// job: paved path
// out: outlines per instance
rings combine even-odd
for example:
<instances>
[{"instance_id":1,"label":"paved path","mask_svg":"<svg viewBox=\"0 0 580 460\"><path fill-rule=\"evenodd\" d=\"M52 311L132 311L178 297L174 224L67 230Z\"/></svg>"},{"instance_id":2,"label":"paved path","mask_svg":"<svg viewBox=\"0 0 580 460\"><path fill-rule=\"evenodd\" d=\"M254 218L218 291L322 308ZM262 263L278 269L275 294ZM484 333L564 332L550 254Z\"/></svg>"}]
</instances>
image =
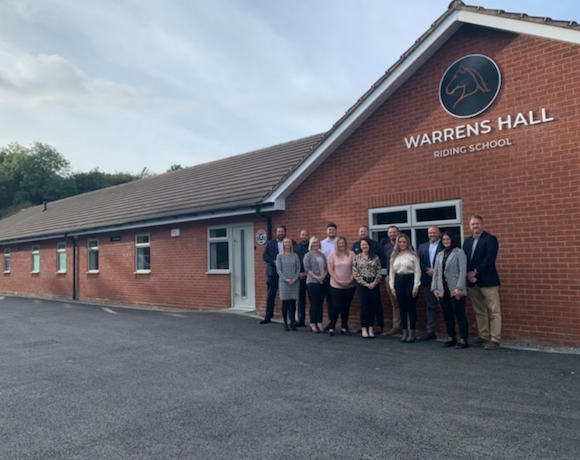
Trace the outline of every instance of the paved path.
<instances>
[{"instance_id":1,"label":"paved path","mask_svg":"<svg viewBox=\"0 0 580 460\"><path fill-rule=\"evenodd\" d=\"M0 459L422 459L578 459L580 455L580 356L502 349L491 353L475 347L465 350L443 349L438 342L403 344L392 338L365 340L359 337L313 335L304 330L284 333L280 324L259 326L254 318L226 313L170 313L8 297L0 299Z\"/></svg>"}]
</instances>

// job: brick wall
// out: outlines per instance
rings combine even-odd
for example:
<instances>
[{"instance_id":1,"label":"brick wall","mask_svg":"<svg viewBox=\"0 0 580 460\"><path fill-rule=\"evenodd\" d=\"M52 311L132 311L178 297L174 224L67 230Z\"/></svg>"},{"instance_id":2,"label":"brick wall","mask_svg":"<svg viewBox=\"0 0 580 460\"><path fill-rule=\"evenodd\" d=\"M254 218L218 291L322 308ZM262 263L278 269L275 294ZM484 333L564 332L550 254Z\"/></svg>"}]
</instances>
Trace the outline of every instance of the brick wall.
<instances>
[{"instance_id":1,"label":"brick wall","mask_svg":"<svg viewBox=\"0 0 580 460\"><path fill-rule=\"evenodd\" d=\"M325 222L334 221L351 243L359 225L367 222L367 208L453 199L462 199L464 234L469 236L468 221L471 214L482 214L485 219L486 229L499 238L500 250L497 262L502 283L501 294L505 337L514 339L539 340L565 344L580 344L579 252L574 227L578 214L580 174L578 106L580 101L580 48L574 45L465 26L378 110L301 186L289 197L284 220L293 236L306 225L313 234L324 236ZM441 108L437 94L439 82L447 67L464 55L478 53L492 57L501 69L503 81L500 94L490 109L476 117L465 120L453 118ZM546 109L553 122L504 130L444 144L407 149L403 138L444 128L531 111L538 112L542 107ZM513 145L491 150L439 158L432 156L435 150L488 141L508 137Z\"/></svg>"}]
</instances>

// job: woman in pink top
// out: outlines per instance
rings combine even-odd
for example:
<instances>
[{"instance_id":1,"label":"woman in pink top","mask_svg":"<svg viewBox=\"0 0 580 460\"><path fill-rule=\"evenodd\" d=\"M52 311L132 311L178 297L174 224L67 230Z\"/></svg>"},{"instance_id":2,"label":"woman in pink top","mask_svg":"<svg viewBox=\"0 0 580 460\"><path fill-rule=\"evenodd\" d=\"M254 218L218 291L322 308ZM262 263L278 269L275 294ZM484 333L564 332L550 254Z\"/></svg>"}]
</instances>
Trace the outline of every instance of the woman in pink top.
<instances>
[{"instance_id":1,"label":"woman in pink top","mask_svg":"<svg viewBox=\"0 0 580 460\"><path fill-rule=\"evenodd\" d=\"M348 322L350 307L356 288L356 284L353 280L352 275L352 267L355 253L348 249L346 238L340 235L335 242L335 248L328 258L328 271L330 275L330 294L332 301L332 307L328 335L333 337L339 313L341 317L341 334L346 335L351 335L348 326Z\"/></svg>"}]
</instances>

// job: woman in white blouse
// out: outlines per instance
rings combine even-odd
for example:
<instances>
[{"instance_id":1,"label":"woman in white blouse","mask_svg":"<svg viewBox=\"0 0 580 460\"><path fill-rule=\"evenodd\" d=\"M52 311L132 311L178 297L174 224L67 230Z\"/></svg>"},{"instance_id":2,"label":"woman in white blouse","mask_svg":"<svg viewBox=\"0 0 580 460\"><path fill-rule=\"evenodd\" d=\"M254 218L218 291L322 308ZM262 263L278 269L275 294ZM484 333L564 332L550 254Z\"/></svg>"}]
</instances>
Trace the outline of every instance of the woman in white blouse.
<instances>
[{"instance_id":1,"label":"woman in white blouse","mask_svg":"<svg viewBox=\"0 0 580 460\"><path fill-rule=\"evenodd\" d=\"M396 297L399 304L401 316L402 335L401 342L414 342L416 339L415 333L416 327L416 304L419 287L421 283L421 271L419 258L412 248L409 236L403 233L398 236L390 259L389 284L392 295ZM406 330L408 325L410 326L410 331Z\"/></svg>"}]
</instances>

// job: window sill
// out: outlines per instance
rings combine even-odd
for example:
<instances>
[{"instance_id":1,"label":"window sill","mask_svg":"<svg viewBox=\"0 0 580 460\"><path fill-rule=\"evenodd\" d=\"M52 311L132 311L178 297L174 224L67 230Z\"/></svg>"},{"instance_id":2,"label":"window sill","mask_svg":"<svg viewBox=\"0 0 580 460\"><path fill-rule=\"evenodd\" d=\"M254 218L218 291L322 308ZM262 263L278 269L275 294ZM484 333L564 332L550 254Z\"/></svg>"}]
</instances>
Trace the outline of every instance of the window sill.
<instances>
[{"instance_id":1,"label":"window sill","mask_svg":"<svg viewBox=\"0 0 580 460\"><path fill-rule=\"evenodd\" d=\"M4 269L3 274L10 274L10 270L5 270Z\"/></svg>"},{"instance_id":2,"label":"window sill","mask_svg":"<svg viewBox=\"0 0 580 460\"><path fill-rule=\"evenodd\" d=\"M206 271L206 274L210 275L213 274L231 274L231 270L227 269L213 269L215 270L210 270Z\"/></svg>"},{"instance_id":3,"label":"window sill","mask_svg":"<svg viewBox=\"0 0 580 460\"><path fill-rule=\"evenodd\" d=\"M31 274L38 274L41 272L39 271L31 271Z\"/></svg>"},{"instance_id":4,"label":"window sill","mask_svg":"<svg viewBox=\"0 0 580 460\"><path fill-rule=\"evenodd\" d=\"M56 274L65 274L68 272L64 271L57 271Z\"/></svg>"},{"instance_id":5,"label":"window sill","mask_svg":"<svg viewBox=\"0 0 580 460\"><path fill-rule=\"evenodd\" d=\"M99 272L99 270L89 270L85 273L90 274L98 274Z\"/></svg>"},{"instance_id":6,"label":"window sill","mask_svg":"<svg viewBox=\"0 0 580 460\"><path fill-rule=\"evenodd\" d=\"M151 272L151 270L137 270L133 273L136 274L150 274Z\"/></svg>"}]
</instances>

